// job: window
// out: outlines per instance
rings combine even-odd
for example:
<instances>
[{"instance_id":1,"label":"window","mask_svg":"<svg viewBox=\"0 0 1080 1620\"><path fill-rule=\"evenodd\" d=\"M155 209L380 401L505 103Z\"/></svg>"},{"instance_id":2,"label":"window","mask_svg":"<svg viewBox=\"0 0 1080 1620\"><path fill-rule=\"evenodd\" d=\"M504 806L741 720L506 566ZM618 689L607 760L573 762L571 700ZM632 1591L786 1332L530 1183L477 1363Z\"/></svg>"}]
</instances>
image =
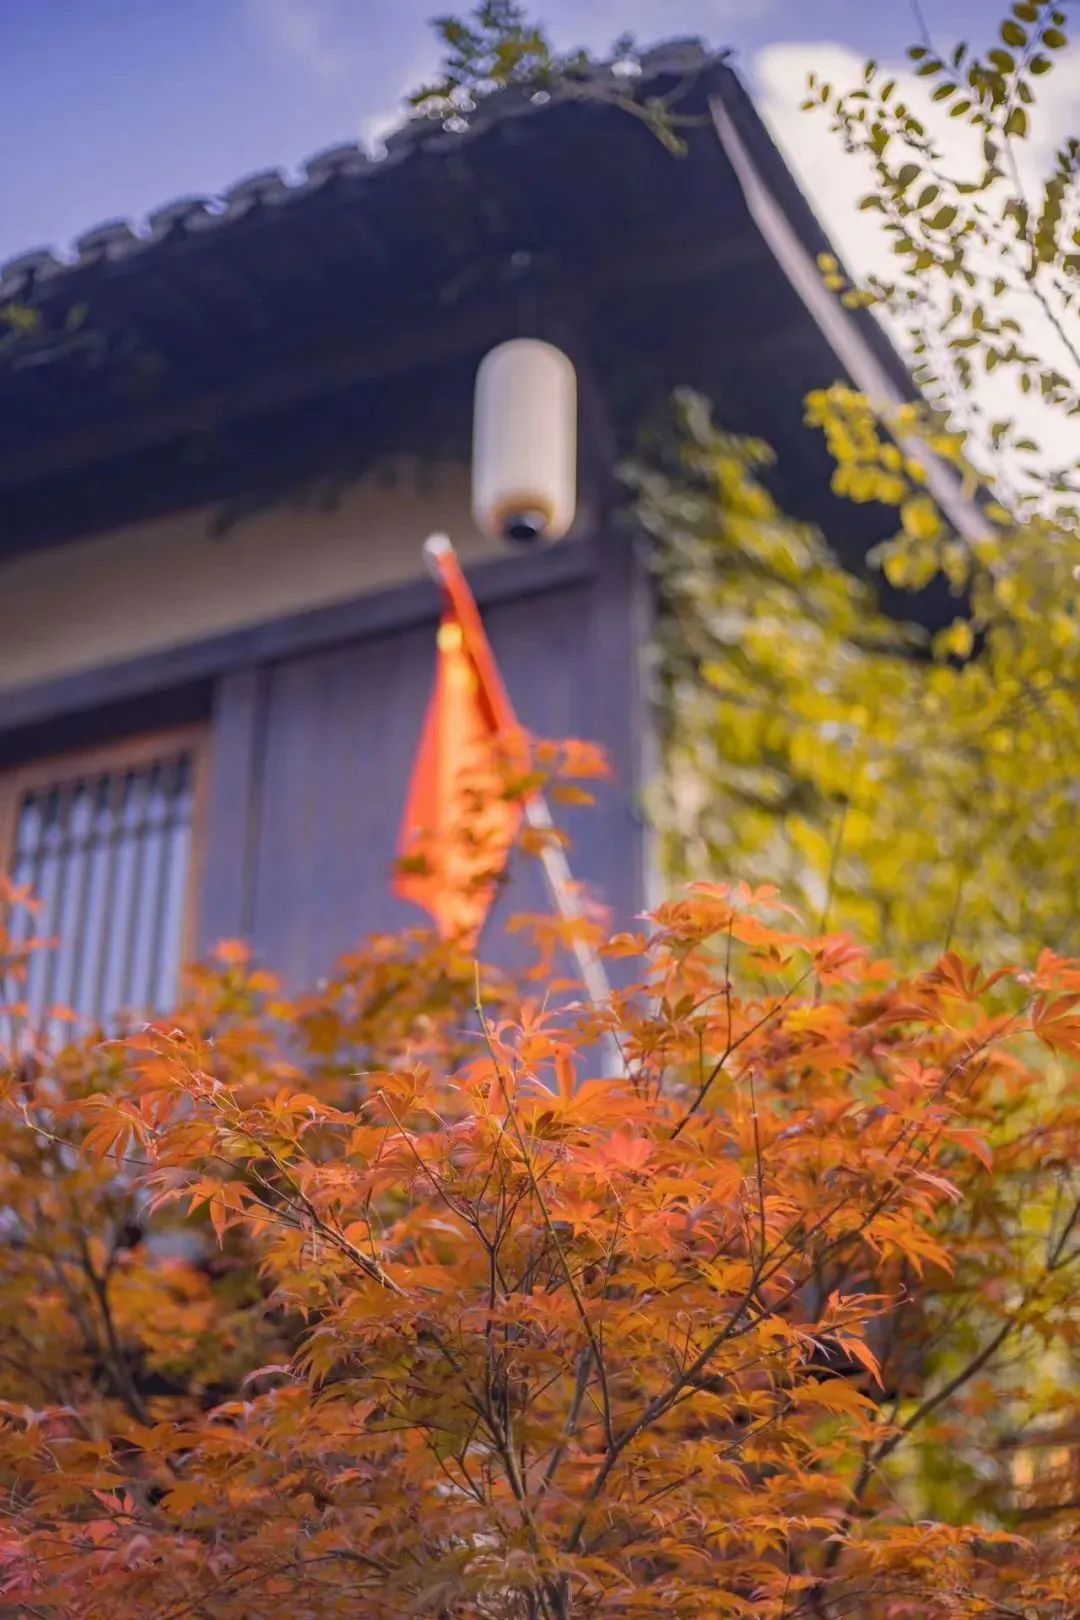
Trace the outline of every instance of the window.
<instances>
[{"instance_id":1,"label":"window","mask_svg":"<svg viewBox=\"0 0 1080 1620\"><path fill-rule=\"evenodd\" d=\"M197 807L204 734L199 728L140 738L111 749L53 759L0 775L0 859L17 885L29 885L42 906L34 926L27 917L19 925L56 944L31 956L25 997L34 1014L55 1005L70 1008L84 1019L104 1022L121 1011L146 1012L166 1009L175 998L181 965L190 949Z\"/></svg>"}]
</instances>

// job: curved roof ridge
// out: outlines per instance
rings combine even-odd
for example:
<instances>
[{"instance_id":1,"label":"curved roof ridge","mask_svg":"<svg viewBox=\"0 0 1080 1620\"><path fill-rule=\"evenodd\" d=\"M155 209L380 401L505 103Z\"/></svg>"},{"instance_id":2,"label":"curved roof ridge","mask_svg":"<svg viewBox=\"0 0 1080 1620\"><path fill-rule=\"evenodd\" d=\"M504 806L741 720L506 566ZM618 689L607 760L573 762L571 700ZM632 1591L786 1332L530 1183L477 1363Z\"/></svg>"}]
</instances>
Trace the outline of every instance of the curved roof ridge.
<instances>
[{"instance_id":1,"label":"curved roof ridge","mask_svg":"<svg viewBox=\"0 0 1080 1620\"><path fill-rule=\"evenodd\" d=\"M573 86L565 91L498 89L482 99L467 119L406 115L400 125L387 136L382 153L370 151L358 141L340 142L311 154L291 175L284 168L272 167L242 177L217 194L185 195L163 203L138 222L122 218L98 222L79 234L66 254L50 246L27 249L0 263L0 302L10 302L91 266L128 260L164 242L219 229L257 209L287 206L343 178L354 179L382 174L416 151L458 147L496 124L518 116L537 114L550 105L575 96ZM637 84L665 75L696 75L727 53L712 53L700 38L679 38L648 47L637 55ZM627 76L614 61L592 67L588 79L596 87L627 83Z\"/></svg>"}]
</instances>

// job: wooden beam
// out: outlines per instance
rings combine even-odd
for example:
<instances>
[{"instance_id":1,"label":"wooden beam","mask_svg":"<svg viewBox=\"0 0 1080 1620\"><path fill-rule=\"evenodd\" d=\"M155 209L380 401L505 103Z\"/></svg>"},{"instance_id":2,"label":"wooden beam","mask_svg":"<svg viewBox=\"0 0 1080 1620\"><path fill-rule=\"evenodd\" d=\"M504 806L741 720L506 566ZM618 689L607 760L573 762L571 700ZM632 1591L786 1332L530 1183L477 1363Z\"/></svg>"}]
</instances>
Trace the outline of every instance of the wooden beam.
<instances>
[{"instance_id":1,"label":"wooden beam","mask_svg":"<svg viewBox=\"0 0 1080 1620\"><path fill-rule=\"evenodd\" d=\"M378 344L360 351L349 351L344 333L335 347L297 371L274 371L244 376L232 384L193 399L181 400L156 411L148 409L126 416L120 421L87 427L62 438L53 439L32 450L23 449L0 457L0 488L15 488L135 454L155 445L221 429L239 417L261 414L376 378L390 377L444 361L502 335L505 319L488 310L462 330Z\"/></svg>"},{"instance_id":2,"label":"wooden beam","mask_svg":"<svg viewBox=\"0 0 1080 1620\"><path fill-rule=\"evenodd\" d=\"M146 694L281 660L332 645L398 631L437 617L438 598L435 586L425 579L335 604L244 627L195 642L0 692L0 733L99 708ZM593 543L580 539L491 561L469 571L477 598L482 605L540 593L592 577L597 567ZM417 560L424 535L417 534Z\"/></svg>"},{"instance_id":3,"label":"wooden beam","mask_svg":"<svg viewBox=\"0 0 1080 1620\"><path fill-rule=\"evenodd\" d=\"M224 676L217 684L213 709L203 823L198 830L202 859L199 864L195 949L200 956L221 939L241 937L250 933L253 918L254 866L259 836L260 786L265 739L268 670L263 667L237 670Z\"/></svg>"},{"instance_id":4,"label":"wooden beam","mask_svg":"<svg viewBox=\"0 0 1080 1620\"><path fill-rule=\"evenodd\" d=\"M359 349L350 349L346 332L328 350L307 358L302 368L248 374L206 395L177 401L156 411L146 408L113 422L96 424L30 448L0 455L0 489L13 489L142 451L160 443L218 430L240 418L260 415L364 382L398 376L457 359L505 338L514 313L508 305L492 300L466 321L415 330ZM662 257L652 251L576 278L565 289L537 289L588 309L638 289L669 288L749 262L761 251L749 233L737 233L701 248L680 251L680 243Z\"/></svg>"}]
</instances>

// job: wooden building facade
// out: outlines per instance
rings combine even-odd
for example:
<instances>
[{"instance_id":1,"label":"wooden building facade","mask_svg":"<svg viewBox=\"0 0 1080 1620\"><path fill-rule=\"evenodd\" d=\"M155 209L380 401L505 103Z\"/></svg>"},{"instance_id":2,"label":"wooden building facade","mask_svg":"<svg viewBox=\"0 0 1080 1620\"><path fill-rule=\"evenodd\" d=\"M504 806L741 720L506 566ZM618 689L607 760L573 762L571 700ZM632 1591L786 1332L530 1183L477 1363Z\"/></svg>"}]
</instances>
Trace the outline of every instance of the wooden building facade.
<instances>
[{"instance_id":1,"label":"wooden building facade","mask_svg":"<svg viewBox=\"0 0 1080 1620\"><path fill-rule=\"evenodd\" d=\"M0 351L0 860L43 895L47 928L68 941L34 991L96 1015L119 1005L168 1001L182 954L239 935L294 984L313 978L366 933L409 920L387 885L396 831L431 674L436 595L421 573L420 544L432 528L449 531L468 569L522 722L543 736L583 735L609 750L616 778L597 810L570 817L576 869L624 923L646 902L647 841L640 804L649 729L642 663L650 610L647 568L620 513L616 463L679 384L708 393L725 425L766 438L779 451L778 493L793 514L822 523L848 567L883 535L884 514L833 501L823 449L801 424L804 393L841 376L898 397L907 379L870 317L843 313L821 288L814 262L825 242L732 69L692 41L647 52L635 93L676 98L687 150L677 157L610 97L628 83L600 75L562 95L492 97L463 130L408 123L379 162L350 146L319 155L292 184L275 171L250 177L218 199L183 199L157 211L140 230L109 223L81 237L71 260L29 253L0 269L9 333ZM493 344L520 332L550 337L574 357L582 384L580 508L570 537L544 549L501 551L473 529L467 497L471 392L477 363ZM505 904L533 904L520 880Z\"/></svg>"}]
</instances>

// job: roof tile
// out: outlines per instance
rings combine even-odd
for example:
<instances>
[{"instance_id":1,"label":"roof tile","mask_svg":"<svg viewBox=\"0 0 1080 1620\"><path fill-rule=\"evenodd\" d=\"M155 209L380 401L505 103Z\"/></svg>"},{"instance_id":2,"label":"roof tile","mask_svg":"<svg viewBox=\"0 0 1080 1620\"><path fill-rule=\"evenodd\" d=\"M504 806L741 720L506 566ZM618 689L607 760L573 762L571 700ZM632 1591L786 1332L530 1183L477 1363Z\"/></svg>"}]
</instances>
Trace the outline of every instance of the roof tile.
<instances>
[{"instance_id":1,"label":"roof tile","mask_svg":"<svg viewBox=\"0 0 1080 1620\"><path fill-rule=\"evenodd\" d=\"M148 228L153 241L161 241L171 235L180 234L189 229L197 229L201 217L212 213L210 199L199 196L190 196L176 199L154 210L148 217Z\"/></svg>"},{"instance_id":2,"label":"roof tile","mask_svg":"<svg viewBox=\"0 0 1080 1620\"><path fill-rule=\"evenodd\" d=\"M238 217L256 206L279 203L290 199L300 187L290 187L279 169L267 169L248 176L235 183L224 192L223 199L230 217Z\"/></svg>"},{"instance_id":3,"label":"roof tile","mask_svg":"<svg viewBox=\"0 0 1080 1620\"><path fill-rule=\"evenodd\" d=\"M17 297L26 291L34 281L46 279L63 271L67 266L48 248L38 248L21 253L0 265L0 298L9 299Z\"/></svg>"},{"instance_id":4,"label":"roof tile","mask_svg":"<svg viewBox=\"0 0 1080 1620\"><path fill-rule=\"evenodd\" d=\"M142 243L128 220L119 219L102 223L81 234L73 244L81 265L91 264L120 258L137 249Z\"/></svg>"},{"instance_id":5,"label":"roof tile","mask_svg":"<svg viewBox=\"0 0 1080 1620\"><path fill-rule=\"evenodd\" d=\"M318 187L335 178L357 174L370 167L370 159L358 143L338 143L308 158L304 166L306 181L309 186Z\"/></svg>"},{"instance_id":6,"label":"roof tile","mask_svg":"<svg viewBox=\"0 0 1080 1620\"><path fill-rule=\"evenodd\" d=\"M420 149L435 152L466 143L496 124L541 110L544 106L564 99L558 91L538 95L515 89L492 92L468 119L444 121L436 117L408 117L386 140L386 156L377 162L353 142L338 144L311 156L303 167L303 177L291 185L279 169L267 169L244 177L224 191L220 198L182 197L153 210L141 232L124 220L107 221L86 231L75 241L75 257L63 261L47 248L23 253L0 265L0 301L22 296L35 284L123 258L182 235L214 230L260 208L295 201L337 178L387 171ZM700 39L674 39L642 53L640 78L701 71L714 59ZM613 76L610 66L598 64L589 77L598 86L624 82Z\"/></svg>"}]
</instances>

